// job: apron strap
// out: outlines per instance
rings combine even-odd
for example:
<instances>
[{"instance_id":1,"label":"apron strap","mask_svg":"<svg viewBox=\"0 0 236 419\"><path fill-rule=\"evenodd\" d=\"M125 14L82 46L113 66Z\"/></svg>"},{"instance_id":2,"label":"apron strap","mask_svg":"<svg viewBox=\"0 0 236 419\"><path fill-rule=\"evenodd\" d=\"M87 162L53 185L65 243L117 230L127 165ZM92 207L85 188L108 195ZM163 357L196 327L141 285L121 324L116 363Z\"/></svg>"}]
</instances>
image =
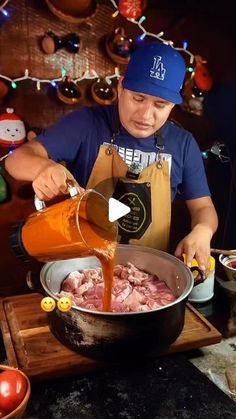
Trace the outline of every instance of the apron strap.
<instances>
[{"instance_id":1,"label":"apron strap","mask_svg":"<svg viewBox=\"0 0 236 419\"><path fill-rule=\"evenodd\" d=\"M115 141L117 135L119 135L120 129L120 121L118 111L118 107L116 104L114 107L114 111L112 117L111 126L112 132L112 136L110 140L110 141L112 145Z\"/></svg>"},{"instance_id":2,"label":"apron strap","mask_svg":"<svg viewBox=\"0 0 236 419\"><path fill-rule=\"evenodd\" d=\"M164 141L163 137L158 130L154 133L155 143L156 141L157 155L157 168L162 169L163 165L163 162L161 157L161 153L165 152L164 151Z\"/></svg>"}]
</instances>

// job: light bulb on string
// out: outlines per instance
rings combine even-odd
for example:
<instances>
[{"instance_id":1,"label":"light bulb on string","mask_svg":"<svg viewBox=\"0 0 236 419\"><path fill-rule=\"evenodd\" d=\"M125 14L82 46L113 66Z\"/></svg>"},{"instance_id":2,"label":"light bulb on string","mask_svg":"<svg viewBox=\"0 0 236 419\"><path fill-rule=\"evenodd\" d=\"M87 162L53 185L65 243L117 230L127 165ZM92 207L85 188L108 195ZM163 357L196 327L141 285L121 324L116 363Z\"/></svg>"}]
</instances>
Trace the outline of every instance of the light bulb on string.
<instances>
[{"instance_id":1,"label":"light bulb on string","mask_svg":"<svg viewBox=\"0 0 236 419\"><path fill-rule=\"evenodd\" d=\"M140 25L146 20L146 16L143 15L139 20L138 22Z\"/></svg>"},{"instance_id":2,"label":"light bulb on string","mask_svg":"<svg viewBox=\"0 0 236 419\"><path fill-rule=\"evenodd\" d=\"M140 35L136 38L137 40L138 41L143 41L145 38L146 37L146 33L144 33Z\"/></svg>"},{"instance_id":3,"label":"light bulb on string","mask_svg":"<svg viewBox=\"0 0 236 419\"><path fill-rule=\"evenodd\" d=\"M117 78L118 80L120 76L119 69L118 67L115 67L115 75Z\"/></svg>"},{"instance_id":4,"label":"light bulb on string","mask_svg":"<svg viewBox=\"0 0 236 419\"><path fill-rule=\"evenodd\" d=\"M61 73L62 78L64 78L65 77L67 72L65 68L63 67L62 66Z\"/></svg>"},{"instance_id":5,"label":"light bulb on string","mask_svg":"<svg viewBox=\"0 0 236 419\"><path fill-rule=\"evenodd\" d=\"M188 66L187 69L187 70L189 73L193 73L194 72L194 68L192 66Z\"/></svg>"},{"instance_id":6,"label":"light bulb on string","mask_svg":"<svg viewBox=\"0 0 236 419\"><path fill-rule=\"evenodd\" d=\"M8 18L10 16L9 11L5 8L7 5L9 1L10 0L5 0L5 2L4 0L0 6L0 12L1 12L3 16Z\"/></svg>"},{"instance_id":7,"label":"light bulb on string","mask_svg":"<svg viewBox=\"0 0 236 419\"><path fill-rule=\"evenodd\" d=\"M9 12L5 9L1 9L1 13L6 17L9 17Z\"/></svg>"},{"instance_id":8,"label":"light bulb on string","mask_svg":"<svg viewBox=\"0 0 236 419\"><path fill-rule=\"evenodd\" d=\"M116 11L112 14L113 19L114 18L117 16L118 16L119 12L118 10Z\"/></svg>"}]
</instances>

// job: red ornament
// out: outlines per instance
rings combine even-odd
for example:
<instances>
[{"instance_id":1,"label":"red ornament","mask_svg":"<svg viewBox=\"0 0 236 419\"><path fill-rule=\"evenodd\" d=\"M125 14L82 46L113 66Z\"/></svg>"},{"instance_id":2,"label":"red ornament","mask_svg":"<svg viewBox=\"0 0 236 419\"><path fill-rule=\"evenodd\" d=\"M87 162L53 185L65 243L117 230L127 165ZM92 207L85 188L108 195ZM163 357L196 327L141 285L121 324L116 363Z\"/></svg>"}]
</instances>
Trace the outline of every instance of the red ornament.
<instances>
[{"instance_id":1,"label":"red ornament","mask_svg":"<svg viewBox=\"0 0 236 419\"><path fill-rule=\"evenodd\" d=\"M200 63L197 63L194 72L194 81L197 87L202 91L208 91L212 88L213 84L213 80L207 68L204 64Z\"/></svg>"},{"instance_id":2,"label":"red ornament","mask_svg":"<svg viewBox=\"0 0 236 419\"><path fill-rule=\"evenodd\" d=\"M137 19L141 16L146 5L146 0L119 0L119 2L118 6L120 14L125 17L131 19Z\"/></svg>"}]
</instances>

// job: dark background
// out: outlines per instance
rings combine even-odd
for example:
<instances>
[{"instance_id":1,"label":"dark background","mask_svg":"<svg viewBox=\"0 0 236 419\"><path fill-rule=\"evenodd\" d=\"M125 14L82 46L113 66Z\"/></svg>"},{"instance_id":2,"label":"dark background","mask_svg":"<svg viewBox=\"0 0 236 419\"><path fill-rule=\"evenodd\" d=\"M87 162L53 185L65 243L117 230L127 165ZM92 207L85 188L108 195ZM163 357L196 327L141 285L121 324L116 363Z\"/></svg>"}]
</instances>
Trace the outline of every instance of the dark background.
<instances>
[{"instance_id":1,"label":"dark background","mask_svg":"<svg viewBox=\"0 0 236 419\"><path fill-rule=\"evenodd\" d=\"M177 1L149 0L145 12L147 19L143 24L146 30L156 34L164 30L164 38L173 41L175 46L182 47L182 40L188 40L188 49L195 55L201 55L206 61L214 80L214 87L204 100L205 110L203 117L188 113L177 106L171 116L185 128L192 132L202 150L209 149L216 141L226 143L231 159L230 163L222 163L218 157L212 154L205 160L206 170L213 199L219 215L220 225L212 243L216 247L235 248L236 212L234 176L236 121L234 100L236 88L236 34L234 13L229 2L181 0ZM13 78L23 76L26 68L32 76L48 79L60 77L62 65L72 78L77 78L87 69L94 68L100 76L113 74L115 65L106 54L104 47L104 37L118 26L124 26L128 35L133 38L141 34L140 28L120 16L111 18L114 8L109 1L97 1L97 13L84 23L74 24L59 20L49 9L44 1L28 0L11 0L6 7L12 15L6 20L0 17L0 74ZM33 211L33 194L31 185L13 180L8 174L4 173L9 189L8 199L4 203L0 203L0 291L2 296L26 292L25 274L31 268L36 269L40 266L36 263L27 266L16 259L9 246L9 235L12 224L19 220L24 219ZM9 88L9 94L0 103L0 113L5 112L6 107L13 107L16 113L23 117L27 131L33 127L46 128L64 114L84 104L93 104L90 91L93 80L79 82L85 96L79 105L66 105L57 98L55 89L49 84L42 84L39 92L36 88L36 83L28 80L18 84L16 89ZM52 29L59 37L73 31L80 35L82 43L80 54L71 54L63 49L51 55L44 54L40 47L40 40L44 32ZM173 206L173 217L171 243L172 251L180 238L185 234L189 227L189 219L183 202L177 199ZM0 146L0 157L7 152ZM119 66L121 74L125 67Z\"/></svg>"}]
</instances>

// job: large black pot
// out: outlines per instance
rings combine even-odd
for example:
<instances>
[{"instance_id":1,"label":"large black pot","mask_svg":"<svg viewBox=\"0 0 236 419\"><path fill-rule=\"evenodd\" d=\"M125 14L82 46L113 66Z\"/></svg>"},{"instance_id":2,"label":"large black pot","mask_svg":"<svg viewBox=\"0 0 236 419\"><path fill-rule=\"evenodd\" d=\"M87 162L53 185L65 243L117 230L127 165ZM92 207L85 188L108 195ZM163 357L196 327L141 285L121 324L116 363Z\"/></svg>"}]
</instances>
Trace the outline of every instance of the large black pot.
<instances>
[{"instance_id":1,"label":"large black pot","mask_svg":"<svg viewBox=\"0 0 236 419\"><path fill-rule=\"evenodd\" d=\"M126 313L97 312L74 306L67 312L61 312L57 308L48 314L49 323L52 333L64 344L73 350L90 357L103 358L120 358L128 355L133 357L149 353L160 353L176 340L183 328L184 324L185 307L187 298L193 288L194 280L190 269L182 261L167 253L146 247L127 245L118 245L117 263L124 264L131 262L140 269L156 275L167 284L177 298L175 301L165 306L151 311ZM89 257L46 263L42 269L40 275L40 281L46 295L58 300L55 294L61 290L61 283L71 271L91 267L100 266L98 259L94 257Z\"/></svg>"}]
</instances>

